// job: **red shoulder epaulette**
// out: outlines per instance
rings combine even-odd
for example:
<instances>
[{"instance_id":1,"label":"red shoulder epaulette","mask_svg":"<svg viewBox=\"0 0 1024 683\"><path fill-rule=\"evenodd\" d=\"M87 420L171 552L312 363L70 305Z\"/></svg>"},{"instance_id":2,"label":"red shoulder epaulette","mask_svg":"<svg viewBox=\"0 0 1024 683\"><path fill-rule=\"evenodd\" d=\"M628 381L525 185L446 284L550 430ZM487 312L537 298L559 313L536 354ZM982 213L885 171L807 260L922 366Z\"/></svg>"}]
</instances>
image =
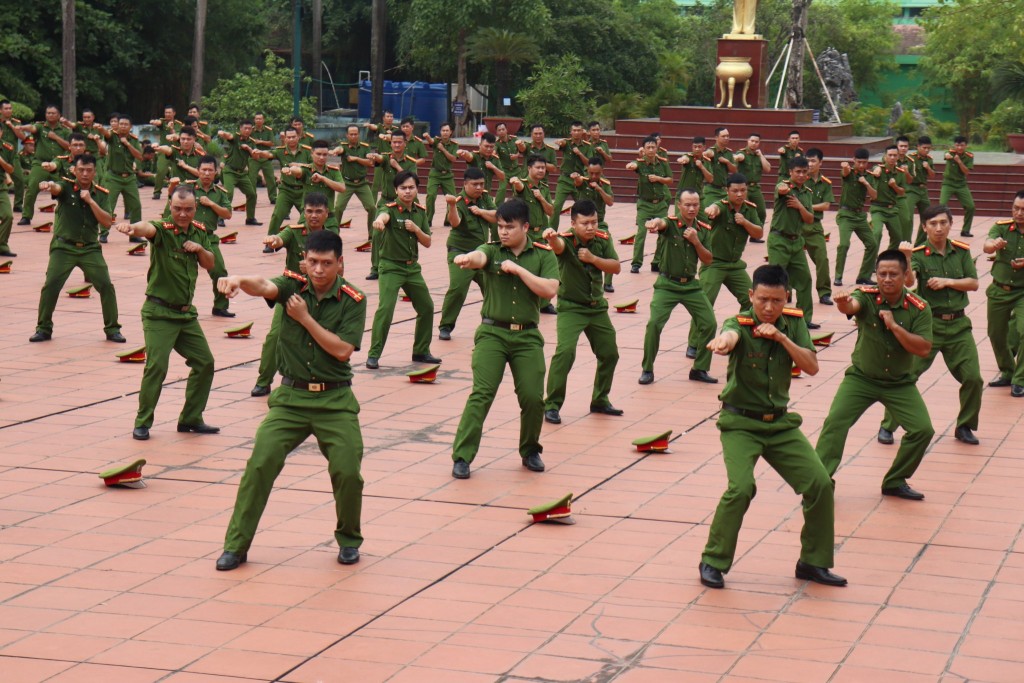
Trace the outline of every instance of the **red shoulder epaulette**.
<instances>
[{"instance_id":1,"label":"red shoulder epaulette","mask_svg":"<svg viewBox=\"0 0 1024 683\"><path fill-rule=\"evenodd\" d=\"M879 293L879 290L877 286L864 286L859 288L859 291L866 293L875 294Z\"/></svg>"},{"instance_id":2,"label":"red shoulder epaulette","mask_svg":"<svg viewBox=\"0 0 1024 683\"><path fill-rule=\"evenodd\" d=\"M424 211L426 211L425 205L418 203L414 203L414 207L415 206Z\"/></svg>"},{"instance_id":3,"label":"red shoulder epaulette","mask_svg":"<svg viewBox=\"0 0 1024 683\"><path fill-rule=\"evenodd\" d=\"M188 179L184 180L184 184L187 185L195 186L199 183L197 178L191 178L193 179Z\"/></svg>"},{"instance_id":4,"label":"red shoulder epaulette","mask_svg":"<svg viewBox=\"0 0 1024 683\"><path fill-rule=\"evenodd\" d=\"M737 322L742 326L754 326L755 322L752 317L744 316L736 316Z\"/></svg>"},{"instance_id":5,"label":"red shoulder epaulette","mask_svg":"<svg viewBox=\"0 0 1024 683\"><path fill-rule=\"evenodd\" d=\"M357 302L361 302L365 298L363 294L357 290L347 284L343 284L340 289Z\"/></svg>"},{"instance_id":6,"label":"red shoulder epaulette","mask_svg":"<svg viewBox=\"0 0 1024 683\"><path fill-rule=\"evenodd\" d=\"M965 151L964 154L969 157L973 158L974 154L968 151Z\"/></svg>"},{"instance_id":7,"label":"red shoulder epaulette","mask_svg":"<svg viewBox=\"0 0 1024 683\"><path fill-rule=\"evenodd\" d=\"M696 223L701 226L708 230L712 230L712 226L709 224L699 220L697 220Z\"/></svg>"},{"instance_id":8,"label":"red shoulder epaulette","mask_svg":"<svg viewBox=\"0 0 1024 683\"><path fill-rule=\"evenodd\" d=\"M192 226L196 228L205 232L207 231L206 227L201 223L197 221L193 220L192 222Z\"/></svg>"},{"instance_id":9,"label":"red shoulder epaulette","mask_svg":"<svg viewBox=\"0 0 1024 683\"><path fill-rule=\"evenodd\" d=\"M757 204L749 200L744 200L744 203L749 206L757 208Z\"/></svg>"},{"instance_id":10,"label":"red shoulder epaulette","mask_svg":"<svg viewBox=\"0 0 1024 683\"><path fill-rule=\"evenodd\" d=\"M729 201L726 197L721 200L718 201L724 205L728 205Z\"/></svg>"},{"instance_id":11,"label":"red shoulder epaulette","mask_svg":"<svg viewBox=\"0 0 1024 683\"><path fill-rule=\"evenodd\" d=\"M300 274L290 270L286 269L283 273L285 277L288 277L303 283L304 284L309 283L306 277Z\"/></svg>"},{"instance_id":12,"label":"red shoulder epaulette","mask_svg":"<svg viewBox=\"0 0 1024 683\"><path fill-rule=\"evenodd\" d=\"M612 184L611 181L606 178L602 177L600 181L604 184L610 185Z\"/></svg>"},{"instance_id":13,"label":"red shoulder epaulette","mask_svg":"<svg viewBox=\"0 0 1024 683\"><path fill-rule=\"evenodd\" d=\"M396 202L390 202L385 205L388 207L394 207L398 205L398 203Z\"/></svg>"},{"instance_id":14,"label":"red shoulder epaulette","mask_svg":"<svg viewBox=\"0 0 1024 683\"><path fill-rule=\"evenodd\" d=\"M340 167L339 165L327 164L327 168L330 170L336 171L340 171Z\"/></svg>"},{"instance_id":15,"label":"red shoulder epaulette","mask_svg":"<svg viewBox=\"0 0 1024 683\"><path fill-rule=\"evenodd\" d=\"M659 156L656 155L656 159L659 161L665 162L667 163L668 162L668 158L667 157Z\"/></svg>"},{"instance_id":16,"label":"red shoulder epaulette","mask_svg":"<svg viewBox=\"0 0 1024 683\"><path fill-rule=\"evenodd\" d=\"M956 240L949 240L951 244L962 249L970 251L970 245L964 242Z\"/></svg>"},{"instance_id":17,"label":"red shoulder epaulette","mask_svg":"<svg viewBox=\"0 0 1024 683\"><path fill-rule=\"evenodd\" d=\"M109 194L109 190L95 183L93 183L92 187L97 190L105 194Z\"/></svg>"},{"instance_id":18,"label":"red shoulder epaulette","mask_svg":"<svg viewBox=\"0 0 1024 683\"><path fill-rule=\"evenodd\" d=\"M1003 219L1005 220L1000 220L995 223L997 225L1008 225L1014 223L1013 219Z\"/></svg>"},{"instance_id":19,"label":"red shoulder epaulette","mask_svg":"<svg viewBox=\"0 0 1024 683\"><path fill-rule=\"evenodd\" d=\"M915 252L923 250L927 248L927 244L922 244L918 246L917 246L912 249L913 252Z\"/></svg>"},{"instance_id":20,"label":"red shoulder epaulette","mask_svg":"<svg viewBox=\"0 0 1024 683\"><path fill-rule=\"evenodd\" d=\"M540 242L533 242L534 246L545 250L552 251L552 249L548 244Z\"/></svg>"},{"instance_id":21,"label":"red shoulder epaulette","mask_svg":"<svg viewBox=\"0 0 1024 683\"><path fill-rule=\"evenodd\" d=\"M820 176L820 180L832 185L832 181L828 178L824 176Z\"/></svg>"},{"instance_id":22,"label":"red shoulder epaulette","mask_svg":"<svg viewBox=\"0 0 1024 683\"><path fill-rule=\"evenodd\" d=\"M906 300L920 310L924 310L927 306L927 304L916 296L908 292L905 295Z\"/></svg>"},{"instance_id":23,"label":"red shoulder epaulette","mask_svg":"<svg viewBox=\"0 0 1024 683\"><path fill-rule=\"evenodd\" d=\"M609 239L609 234L606 232L598 230L595 234L598 237L605 240Z\"/></svg>"},{"instance_id":24,"label":"red shoulder epaulette","mask_svg":"<svg viewBox=\"0 0 1024 683\"><path fill-rule=\"evenodd\" d=\"M214 187L224 192L227 192L226 188L221 184L215 184Z\"/></svg>"},{"instance_id":25,"label":"red shoulder epaulette","mask_svg":"<svg viewBox=\"0 0 1024 683\"><path fill-rule=\"evenodd\" d=\"M302 224L296 224L292 225L286 226L287 228L295 230L305 230L306 226Z\"/></svg>"},{"instance_id":26,"label":"red shoulder epaulette","mask_svg":"<svg viewBox=\"0 0 1024 683\"><path fill-rule=\"evenodd\" d=\"M312 150L312 147L308 145L302 144L300 147L307 150Z\"/></svg>"},{"instance_id":27,"label":"red shoulder epaulette","mask_svg":"<svg viewBox=\"0 0 1024 683\"><path fill-rule=\"evenodd\" d=\"M174 230L177 228L173 222L163 222L162 225L163 229Z\"/></svg>"},{"instance_id":28,"label":"red shoulder epaulette","mask_svg":"<svg viewBox=\"0 0 1024 683\"><path fill-rule=\"evenodd\" d=\"M792 317L804 317L804 313L802 309L796 308L784 307L782 313L784 315Z\"/></svg>"}]
</instances>

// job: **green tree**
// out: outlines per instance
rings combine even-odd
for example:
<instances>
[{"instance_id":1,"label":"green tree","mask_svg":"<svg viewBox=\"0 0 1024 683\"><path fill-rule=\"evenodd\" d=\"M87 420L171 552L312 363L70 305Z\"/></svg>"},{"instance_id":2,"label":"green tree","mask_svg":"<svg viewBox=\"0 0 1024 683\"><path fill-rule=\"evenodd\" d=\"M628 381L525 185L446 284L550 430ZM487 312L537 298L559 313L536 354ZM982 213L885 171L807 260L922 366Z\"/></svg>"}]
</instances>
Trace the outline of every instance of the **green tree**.
<instances>
[{"instance_id":1,"label":"green tree","mask_svg":"<svg viewBox=\"0 0 1024 683\"><path fill-rule=\"evenodd\" d=\"M497 105L497 110L500 115L507 115L508 108L504 103L504 99L509 93L510 67L515 64L526 64L535 62L539 57L538 45L531 36L504 28L486 27L473 34L467 43L467 53L470 60L477 63L488 63L493 65Z\"/></svg>"},{"instance_id":2,"label":"green tree","mask_svg":"<svg viewBox=\"0 0 1024 683\"><path fill-rule=\"evenodd\" d=\"M268 123L275 127L283 127L292 116L292 71L281 58L268 51L265 55L263 68L251 67L247 72L240 72L229 78L221 79L205 99L206 113L216 125L232 127L240 120L251 116L257 107L265 114ZM315 100L305 97L300 103L300 114L307 122L316 118Z\"/></svg>"},{"instance_id":3,"label":"green tree","mask_svg":"<svg viewBox=\"0 0 1024 683\"><path fill-rule=\"evenodd\" d=\"M587 120L595 111L595 101L590 97L591 86L584 72L581 60L574 55L562 55L556 59L542 58L533 73L528 79L528 85L518 92L518 96L529 124L540 123L550 132L557 133L571 120Z\"/></svg>"}]
</instances>

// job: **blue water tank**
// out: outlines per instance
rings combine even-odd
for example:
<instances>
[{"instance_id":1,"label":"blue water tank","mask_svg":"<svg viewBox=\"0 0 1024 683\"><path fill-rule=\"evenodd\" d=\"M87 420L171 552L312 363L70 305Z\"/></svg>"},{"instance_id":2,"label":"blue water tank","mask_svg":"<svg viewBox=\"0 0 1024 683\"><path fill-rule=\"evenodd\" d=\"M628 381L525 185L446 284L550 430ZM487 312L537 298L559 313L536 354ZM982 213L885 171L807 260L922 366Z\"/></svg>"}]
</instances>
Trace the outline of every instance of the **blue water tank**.
<instances>
[{"instance_id":1,"label":"blue water tank","mask_svg":"<svg viewBox=\"0 0 1024 683\"><path fill-rule=\"evenodd\" d=\"M396 121L407 116L412 116L419 122L428 122L431 134L438 134L441 123L449 119L447 108L447 85L442 83L408 82L384 81L384 89L383 106L394 113ZM358 117L369 118L371 111L371 81L362 81L359 86Z\"/></svg>"}]
</instances>

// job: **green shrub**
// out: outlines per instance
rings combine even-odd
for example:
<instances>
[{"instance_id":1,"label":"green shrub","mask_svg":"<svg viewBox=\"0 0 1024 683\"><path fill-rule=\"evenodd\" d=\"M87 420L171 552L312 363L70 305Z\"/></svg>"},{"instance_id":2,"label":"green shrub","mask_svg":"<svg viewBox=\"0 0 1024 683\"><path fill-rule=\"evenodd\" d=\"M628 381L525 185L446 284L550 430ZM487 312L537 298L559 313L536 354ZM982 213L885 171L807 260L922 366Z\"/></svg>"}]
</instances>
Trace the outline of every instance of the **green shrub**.
<instances>
[{"instance_id":1,"label":"green shrub","mask_svg":"<svg viewBox=\"0 0 1024 683\"><path fill-rule=\"evenodd\" d=\"M587 120L596 108L594 99L590 97L591 86L583 71L579 58L574 55L562 55L557 60L541 59L528 79L529 84L518 93L518 99L524 110L526 122L530 124L538 123L544 125L549 134L561 131L571 120Z\"/></svg>"},{"instance_id":2,"label":"green shrub","mask_svg":"<svg viewBox=\"0 0 1024 683\"><path fill-rule=\"evenodd\" d=\"M281 58L267 51L263 68L252 67L246 72L240 72L229 78L220 80L207 97L203 98L204 112L216 126L232 128L242 119L251 117L255 111L263 111L268 124L276 128L284 127L291 118L293 111L292 89L293 73ZM303 98L300 102L300 115L311 128L316 118L315 98Z\"/></svg>"},{"instance_id":3,"label":"green shrub","mask_svg":"<svg viewBox=\"0 0 1024 683\"><path fill-rule=\"evenodd\" d=\"M1007 133L1016 133L1024 131L1024 101L1016 100L1004 100L991 112L984 114L972 120L970 127L971 136L991 147L1009 149L1006 140Z\"/></svg>"}]
</instances>

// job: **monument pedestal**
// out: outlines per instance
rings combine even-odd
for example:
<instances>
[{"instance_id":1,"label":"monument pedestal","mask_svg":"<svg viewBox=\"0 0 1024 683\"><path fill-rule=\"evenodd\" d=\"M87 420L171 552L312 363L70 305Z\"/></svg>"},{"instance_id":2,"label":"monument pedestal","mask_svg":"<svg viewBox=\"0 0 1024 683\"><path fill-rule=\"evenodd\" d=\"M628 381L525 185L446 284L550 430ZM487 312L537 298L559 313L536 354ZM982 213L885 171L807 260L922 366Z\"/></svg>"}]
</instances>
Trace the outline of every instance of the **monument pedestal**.
<instances>
[{"instance_id":1,"label":"monument pedestal","mask_svg":"<svg viewBox=\"0 0 1024 683\"><path fill-rule=\"evenodd\" d=\"M768 108L768 93L766 80L768 73L768 62L767 41L759 37L734 37L726 36L718 40L718 63L723 62L723 57L747 59L753 69L746 100L750 107L757 109ZM713 102L719 102L721 98L718 82L716 78ZM738 96L733 103L733 108L739 108L743 106Z\"/></svg>"}]
</instances>

